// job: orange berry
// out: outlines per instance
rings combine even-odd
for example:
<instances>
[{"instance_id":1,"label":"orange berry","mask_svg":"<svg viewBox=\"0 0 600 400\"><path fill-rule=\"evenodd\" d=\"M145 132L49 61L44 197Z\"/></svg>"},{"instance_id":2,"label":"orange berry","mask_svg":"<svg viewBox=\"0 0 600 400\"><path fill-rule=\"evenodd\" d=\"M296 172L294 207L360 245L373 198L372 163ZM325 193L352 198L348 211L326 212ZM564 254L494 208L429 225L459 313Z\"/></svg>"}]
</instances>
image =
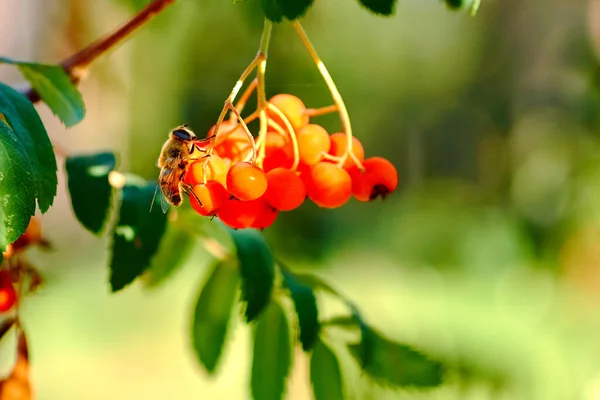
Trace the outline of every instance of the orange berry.
<instances>
[{"instance_id":1,"label":"orange berry","mask_svg":"<svg viewBox=\"0 0 600 400\"><path fill-rule=\"evenodd\" d=\"M351 189L352 187L350 175L345 169L339 167L335 164L330 162L320 162L311 166L309 170L302 174L304 179L308 196L312 201L321 207L326 208L336 208L341 206L348 201L351 196Z\"/></svg>"},{"instance_id":2,"label":"orange berry","mask_svg":"<svg viewBox=\"0 0 600 400\"><path fill-rule=\"evenodd\" d=\"M288 137L282 135L276 132L268 132L265 141L265 158L263 161L263 170L267 172L275 168L281 167L290 169L293 164L293 149Z\"/></svg>"},{"instance_id":3,"label":"orange berry","mask_svg":"<svg viewBox=\"0 0 600 400\"><path fill-rule=\"evenodd\" d=\"M363 163L364 171L360 171L357 166L350 171L352 179L352 192L355 198L361 201L366 202L374 200L379 197L384 198L391 193L396 190L398 183L398 174L394 165L386 159L381 157L372 157L367 159Z\"/></svg>"},{"instance_id":4,"label":"orange berry","mask_svg":"<svg viewBox=\"0 0 600 400\"><path fill-rule=\"evenodd\" d=\"M300 162L310 165L314 164L322 160L324 154L329 152L331 145L330 137L327 131L319 125L313 124L309 124L304 126L297 131L297 139L299 152Z\"/></svg>"},{"instance_id":5,"label":"orange berry","mask_svg":"<svg viewBox=\"0 0 600 400\"><path fill-rule=\"evenodd\" d=\"M15 304L17 299L17 295L12 282L9 272L5 270L0 270L0 312L6 312L10 310Z\"/></svg>"},{"instance_id":6,"label":"orange berry","mask_svg":"<svg viewBox=\"0 0 600 400\"><path fill-rule=\"evenodd\" d=\"M259 199L259 209L257 213L256 218L250 227L258 229L264 229L272 225L276 219L278 214L278 210L274 208L270 205L263 199Z\"/></svg>"},{"instance_id":7,"label":"orange berry","mask_svg":"<svg viewBox=\"0 0 600 400\"><path fill-rule=\"evenodd\" d=\"M33 244L39 243L42 239L42 235L41 222L37 217L33 216L30 220L25 232L12 244L11 249L12 253L16 253L20 251Z\"/></svg>"},{"instance_id":8,"label":"orange berry","mask_svg":"<svg viewBox=\"0 0 600 400\"><path fill-rule=\"evenodd\" d=\"M277 94L270 99L269 102L277 107L288 119L294 130L296 130L309 123L309 118L306 114L306 105L297 97L290 94ZM268 117L285 129L286 129L286 126L279 116L271 110L267 110Z\"/></svg>"},{"instance_id":9,"label":"orange berry","mask_svg":"<svg viewBox=\"0 0 600 400\"><path fill-rule=\"evenodd\" d=\"M213 180L218 182L225 186L226 184L226 179L229 167L225 161L220 157L216 155L210 155L212 156L192 161L189 166L183 182L193 185L192 186L199 184L204 184L205 174L206 173L206 181Z\"/></svg>"},{"instance_id":10,"label":"orange berry","mask_svg":"<svg viewBox=\"0 0 600 400\"><path fill-rule=\"evenodd\" d=\"M217 213L218 218L225 224L232 228L239 229L243 229L251 227L260 212L261 199L249 201L243 201L232 198L228 198L221 206Z\"/></svg>"},{"instance_id":11,"label":"orange berry","mask_svg":"<svg viewBox=\"0 0 600 400\"><path fill-rule=\"evenodd\" d=\"M233 196L242 201L248 201L260 198L265 192L267 188L267 180L264 171L256 166L248 162L238 162L231 167L227 175L227 188Z\"/></svg>"},{"instance_id":12,"label":"orange berry","mask_svg":"<svg viewBox=\"0 0 600 400\"><path fill-rule=\"evenodd\" d=\"M347 137L345 133L335 133L330 136L331 146L329 152L332 156L340 157L344 155L346 151L347 147ZM361 163L364 159L364 149L361 142L357 138L353 136L352 141L352 152ZM356 165L349 156L345 162L343 166L346 170Z\"/></svg>"},{"instance_id":13,"label":"orange berry","mask_svg":"<svg viewBox=\"0 0 600 400\"><path fill-rule=\"evenodd\" d=\"M206 216L210 216L215 215L218 210L228 198L229 194L222 184L216 181L209 181L205 184L194 185L193 190L197 197L190 195L190 203L193 209L201 215ZM200 200L201 204L197 201Z\"/></svg>"},{"instance_id":14,"label":"orange berry","mask_svg":"<svg viewBox=\"0 0 600 400\"><path fill-rule=\"evenodd\" d=\"M219 129L219 133L215 139L214 148L214 152L223 158L229 158L238 161L245 157L251 150L251 143L249 137L240 125L239 125L232 131L233 126L227 120L227 126L224 122ZM214 129L214 125L209 132L210 135Z\"/></svg>"},{"instance_id":15,"label":"orange berry","mask_svg":"<svg viewBox=\"0 0 600 400\"><path fill-rule=\"evenodd\" d=\"M290 211L300 206L304 201L306 197L306 189L304 183L295 171L282 168L276 168L266 173L268 184L267 189L264 195L264 199L274 208L281 211Z\"/></svg>"}]
</instances>

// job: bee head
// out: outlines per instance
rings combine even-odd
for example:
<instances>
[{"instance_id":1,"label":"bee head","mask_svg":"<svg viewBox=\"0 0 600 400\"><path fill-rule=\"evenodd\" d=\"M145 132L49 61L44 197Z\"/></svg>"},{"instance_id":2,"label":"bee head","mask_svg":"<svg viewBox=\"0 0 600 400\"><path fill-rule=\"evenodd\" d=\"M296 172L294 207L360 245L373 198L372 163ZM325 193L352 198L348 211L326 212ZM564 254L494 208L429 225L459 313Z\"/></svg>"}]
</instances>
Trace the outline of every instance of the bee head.
<instances>
[{"instance_id":1,"label":"bee head","mask_svg":"<svg viewBox=\"0 0 600 400\"><path fill-rule=\"evenodd\" d=\"M185 128L185 126L176 129L171 132L171 137L180 140L187 142L195 141L197 139L196 138L195 134L191 131Z\"/></svg>"}]
</instances>

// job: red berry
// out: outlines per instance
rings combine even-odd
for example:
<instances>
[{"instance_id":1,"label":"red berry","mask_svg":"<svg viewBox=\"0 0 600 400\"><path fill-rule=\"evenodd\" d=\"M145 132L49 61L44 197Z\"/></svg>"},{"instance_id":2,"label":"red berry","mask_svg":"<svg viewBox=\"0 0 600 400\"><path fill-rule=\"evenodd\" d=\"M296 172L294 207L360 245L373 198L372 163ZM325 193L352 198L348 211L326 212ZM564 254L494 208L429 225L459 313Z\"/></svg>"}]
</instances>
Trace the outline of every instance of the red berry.
<instances>
[{"instance_id":1,"label":"red berry","mask_svg":"<svg viewBox=\"0 0 600 400\"><path fill-rule=\"evenodd\" d=\"M217 211L229 197L229 194L225 188L217 181L209 181L205 184L194 185L193 190L196 196L192 195L190 197L190 203L193 209L201 215L206 216L210 216L215 215ZM201 204L197 201L200 200Z\"/></svg>"},{"instance_id":2,"label":"red berry","mask_svg":"<svg viewBox=\"0 0 600 400\"><path fill-rule=\"evenodd\" d=\"M293 149L288 137L276 132L268 132L265 141L265 158L263 162L263 170L267 172L275 168L281 167L290 169L293 164Z\"/></svg>"},{"instance_id":3,"label":"red berry","mask_svg":"<svg viewBox=\"0 0 600 400\"><path fill-rule=\"evenodd\" d=\"M264 171L256 166L248 162L238 162L231 167L227 175L227 188L232 195L238 199L244 201L254 200L260 198L265 192L267 188L267 180Z\"/></svg>"},{"instance_id":4,"label":"red berry","mask_svg":"<svg viewBox=\"0 0 600 400\"><path fill-rule=\"evenodd\" d=\"M347 135L344 133L335 133L330 136L331 146L329 152L332 156L340 157L344 155L347 149ZM354 136L352 139L352 152L361 163L364 159L364 149L361 142ZM345 162L343 166L345 169L349 169L355 166L355 164L349 156Z\"/></svg>"},{"instance_id":5,"label":"red berry","mask_svg":"<svg viewBox=\"0 0 600 400\"><path fill-rule=\"evenodd\" d=\"M324 154L329 152L331 145L330 137L327 131L319 125L313 124L309 124L304 126L297 131L297 137L300 162L309 165L314 164L322 160Z\"/></svg>"},{"instance_id":6,"label":"red berry","mask_svg":"<svg viewBox=\"0 0 600 400\"><path fill-rule=\"evenodd\" d=\"M211 156L191 162L184 178L184 182L192 185L193 186L199 184L204 184L205 176L207 181L213 180L218 182L225 187L226 183L226 179L229 167L224 159L216 155Z\"/></svg>"},{"instance_id":7,"label":"red berry","mask_svg":"<svg viewBox=\"0 0 600 400\"><path fill-rule=\"evenodd\" d=\"M391 193L396 190L398 183L398 174L396 169L393 164L386 159L381 157L373 157L366 159L363 163L364 171L361 171L356 167L351 170L352 184L352 194L360 201L366 202L374 200L379 197L384 198Z\"/></svg>"},{"instance_id":8,"label":"red berry","mask_svg":"<svg viewBox=\"0 0 600 400\"><path fill-rule=\"evenodd\" d=\"M315 164L307 171L303 174L308 196L311 200L321 207L326 208L336 208L341 206L347 202L351 196L351 179L349 173L344 169L337 166L336 164L328 162L320 162Z\"/></svg>"},{"instance_id":9,"label":"red berry","mask_svg":"<svg viewBox=\"0 0 600 400\"><path fill-rule=\"evenodd\" d=\"M278 210L274 208L270 205L263 199L259 199L259 209L256 218L250 227L258 229L264 229L272 225L276 219L278 214Z\"/></svg>"},{"instance_id":10,"label":"red berry","mask_svg":"<svg viewBox=\"0 0 600 400\"><path fill-rule=\"evenodd\" d=\"M281 211L290 211L300 206L304 201L306 197L306 189L304 183L295 171L282 168L277 168L270 171L266 174L268 185L267 189L264 195L264 199L274 208Z\"/></svg>"},{"instance_id":11,"label":"red berry","mask_svg":"<svg viewBox=\"0 0 600 400\"><path fill-rule=\"evenodd\" d=\"M5 270L0 270L0 312L6 312L10 310L15 304L17 299L17 295L13 285L11 279L9 272Z\"/></svg>"},{"instance_id":12,"label":"red berry","mask_svg":"<svg viewBox=\"0 0 600 400\"><path fill-rule=\"evenodd\" d=\"M218 210L217 215L222 222L232 228L238 229L242 229L251 227L260 212L261 199L249 201L242 201L232 198L228 198Z\"/></svg>"},{"instance_id":13,"label":"red berry","mask_svg":"<svg viewBox=\"0 0 600 400\"><path fill-rule=\"evenodd\" d=\"M309 118L306 114L306 107L302 101L302 100L295 96L290 94L277 94L270 99L269 102L277 107L287 118L295 131L309 122ZM279 124L282 128L286 129L285 124L277 114L271 110L268 110L268 117Z\"/></svg>"}]
</instances>

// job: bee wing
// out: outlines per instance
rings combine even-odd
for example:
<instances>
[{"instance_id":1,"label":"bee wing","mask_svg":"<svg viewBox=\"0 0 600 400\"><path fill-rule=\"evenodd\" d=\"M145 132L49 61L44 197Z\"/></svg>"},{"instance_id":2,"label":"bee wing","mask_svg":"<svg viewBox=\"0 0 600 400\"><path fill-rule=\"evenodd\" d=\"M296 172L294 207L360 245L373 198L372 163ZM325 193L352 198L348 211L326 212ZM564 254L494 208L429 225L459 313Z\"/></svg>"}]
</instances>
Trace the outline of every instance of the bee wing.
<instances>
[{"instance_id":1,"label":"bee wing","mask_svg":"<svg viewBox=\"0 0 600 400\"><path fill-rule=\"evenodd\" d=\"M159 191L159 194L161 205L162 212L166 214L168 210L170 205L162 191Z\"/></svg>"},{"instance_id":2,"label":"bee wing","mask_svg":"<svg viewBox=\"0 0 600 400\"><path fill-rule=\"evenodd\" d=\"M172 198L179 186L173 184L176 178L176 172L169 168L163 168L159 176L156 192L155 190L155 197L158 196L160 200L162 212L166 214L171 204L168 199Z\"/></svg>"}]
</instances>

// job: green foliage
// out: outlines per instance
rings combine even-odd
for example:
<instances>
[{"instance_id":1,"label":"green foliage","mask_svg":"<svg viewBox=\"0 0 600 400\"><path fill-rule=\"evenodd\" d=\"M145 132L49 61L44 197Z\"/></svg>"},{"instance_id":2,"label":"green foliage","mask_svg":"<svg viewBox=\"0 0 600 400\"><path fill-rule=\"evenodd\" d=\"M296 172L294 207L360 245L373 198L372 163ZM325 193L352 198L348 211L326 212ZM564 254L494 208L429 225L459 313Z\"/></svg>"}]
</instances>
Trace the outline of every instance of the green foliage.
<instances>
[{"instance_id":1,"label":"green foliage","mask_svg":"<svg viewBox=\"0 0 600 400\"><path fill-rule=\"evenodd\" d=\"M18 137L1 119L0 122L0 214L3 218L3 222L0 226L0 248L4 248L6 244L14 242L26 229L35 210L35 179L27 152Z\"/></svg>"},{"instance_id":2,"label":"green foliage","mask_svg":"<svg viewBox=\"0 0 600 400\"><path fill-rule=\"evenodd\" d=\"M44 214L52 204L56 193L58 183L57 176L57 166L53 148L44 126L31 102L23 95L10 87L0 83L0 110L17 138L27 154L23 162L29 162L34 176L35 197L37 198L40 211Z\"/></svg>"},{"instance_id":3,"label":"green foliage","mask_svg":"<svg viewBox=\"0 0 600 400\"><path fill-rule=\"evenodd\" d=\"M236 300L239 281L239 274L235 263L229 260L216 263L200 293L194 313L192 338L195 351L201 363L209 373L214 373L221 355L226 339L229 322L233 306Z\"/></svg>"},{"instance_id":4,"label":"green foliage","mask_svg":"<svg viewBox=\"0 0 600 400\"><path fill-rule=\"evenodd\" d=\"M464 2L464 0L444 0L447 6L451 9L459 9L463 6Z\"/></svg>"},{"instance_id":5,"label":"green foliage","mask_svg":"<svg viewBox=\"0 0 600 400\"><path fill-rule=\"evenodd\" d=\"M339 360L331 348L328 347L323 341L319 339L315 343L310 360L310 377L312 384L313 392L316 400L344 400L344 390Z\"/></svg>"},{"instance_id":6,"label":"green foliage","mask_svg":"<svg viewBox=\"0 0 600 400\"><path fill-rule=\"evenodd\" d=\"M279 302L272 301L258 319L255 327L252 365L251 370L251 392L254 400L280 400L284 398L287 377L290 371L292 362L292 351L288 320Z\"/></svg>"},{"instance_id":7,"label":"green foliage","mask_svg":"<svg viewBox=\"0 0 600 400\"><path fill-rule=\"evenodd\" d=\"M143 185L128 183L122 189L122 201L119 214L119 219L113 231L113 240L110 267L110 284L113 292L120 290L129 284L149 267L151 259L157 251L166 227L167 217L157 206L150 211L150 207L157 187L154 182L149 184Z\"/></svg>"},{"instance_id":8,"label":"green foliage","mask_svg":"<svg viewBox=\"0 0 600 400\"><path fill-rule=\"evenodd\" d=\"M427 388L437 386L442 383L442 365L430 359L423 354L405 345L392 342L373 330L363 325L361 329L361 341L357 344L352 344L347 347L359 363L364 371L376 381L380 383L394 386Z\"/></svg>"},{"instance_id":9,"label":"green foliage","mask_svg":"<svg viewBox=\"0 0 600 400\"><path fill-rule=\"evenodd\" d=\"M81 95L77 89L72 83L70 78L61 66L16 61L8 58L0 57L0 63L9 63L17 66L25 78L29 81L33 88L52 111L68 127L75 125L83 119L85 115L85 105Z\"/></svg>"},{"instance_id":10,"label":"green foliage","mask_svg":"<svg viewBox=\"0 0 600 400\"><path fill-rule=\"evenodd\" d=\"M396 0L358 0L360 4L375 14L383 16L389 16L393 14Z\"/></svg>"},{"instance_id":11,"label":"green foliage","mask_svg":"<svg viewBox=\"0 0 600 400\"><path fill-rule=\"evenodd\" d=\"M71 156L67 158L65 166L67 175L67 180L71 203L75 215L84 227L93 233L98 234L102 231L106 221L111 203L113 190L109 182L109 173L115 169L116 161L114 154L106 152L88 155Z\"/></svg>"},{"instance_id":12,"label":"green foliage","mask_svg":"<svg viewBox=\"0 0 600 400\"><path fill-rule=\"evenodd\" d=\"M275 272L274 267L274 261L270 250L262 235L257 230L251 229L239 230L229 229L230 233L235 245L239 262L242 283L241 287L242 291L242 300L246 302L245 316L248 322L255 320L267 305L270 300L273 288Z\"/></svg>"},{"instance_id":13,"label":"green foliage","mask_svg":"<svg viewBox=\"0 0 600 400\"><path fill-rule=\"evenodd\" d=\"M189 255L196 241L194 236L174 223L168 223L165 233L161 241L156 255L152 258L150 266L144 275L144 284L149 287L155 287L165 282L182 265Z\"/></svg>"},{"instance_id":14,"label":"green foliage","mask_svg":"<svg viewBox=\"0 0 600 400\"><path fill-rule=\"evenodd\" d=\"M304 351L310 350L317 339L320 327L318 316L318 310L315 295L312 288L297 281L291 273L282 268L283 280L284 285L289 291L295 307L299 325L299 338Z\"/></svg>"}]
</instances>

